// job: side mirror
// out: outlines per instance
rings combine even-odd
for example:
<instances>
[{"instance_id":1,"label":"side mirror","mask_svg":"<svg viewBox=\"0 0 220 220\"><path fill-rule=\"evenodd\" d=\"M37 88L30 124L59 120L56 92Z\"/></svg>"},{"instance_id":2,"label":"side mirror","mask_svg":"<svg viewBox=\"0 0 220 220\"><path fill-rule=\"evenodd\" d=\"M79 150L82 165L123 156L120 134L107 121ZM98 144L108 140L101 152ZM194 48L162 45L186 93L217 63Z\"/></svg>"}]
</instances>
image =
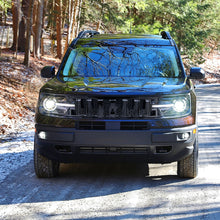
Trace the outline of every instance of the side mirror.
<instances>
[{"instance_id":1,"label":"side mirror","mask_svg":"<svg viewBox=\"0 0 220 220\"><path fill-rule=\"evenodd\" d=\"M201 79L205 78L205 72L202 68L198 67L192 67L190 70L190 76L187 78L192 79Z\"/></svg>"},{"instance_id":2,"label":"side mirror","mask_svg":"<svg viewBox=\"0 0 220 220\"><path fill-rule=\"evenodd\" d=\"M53 78L55 75L55 66L46 66L42 68L41 73L41 77L44 78Z\"/></svg>"}]
</instances>

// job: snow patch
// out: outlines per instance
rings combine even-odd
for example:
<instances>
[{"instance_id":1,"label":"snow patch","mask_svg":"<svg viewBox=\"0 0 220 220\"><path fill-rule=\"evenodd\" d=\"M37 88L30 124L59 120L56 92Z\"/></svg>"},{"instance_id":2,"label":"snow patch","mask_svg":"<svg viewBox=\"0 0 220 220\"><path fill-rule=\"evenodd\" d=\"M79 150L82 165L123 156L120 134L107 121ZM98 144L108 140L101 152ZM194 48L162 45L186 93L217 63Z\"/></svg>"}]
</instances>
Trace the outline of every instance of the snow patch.
<instances>
[{"instance_id":1,"label":"snow patch","mask_svg":"<svg viewBox=\"0 0 220 220\"><path fill-rule=\"evenodd\" d=\"M220 83L215 83L211 84L203 84L195 85L196 88L203 88L207 87L220 86Z\"/></svg>"},{"instance_id":2,"label":"snow patch","mask_svg":"<svg viewBox=\"0 0 220 220\"><path fill-rule=\"evenodd\" d=\"M28 163L33 159L33 148L34 134L34 130L30 130L28 131L19 133L16 138L8 140L9 141L5 140L0 145L0 165L1 163L0 170L0 183L12 172L20 167L24 166Z\"/></svg>"}]
</instances>

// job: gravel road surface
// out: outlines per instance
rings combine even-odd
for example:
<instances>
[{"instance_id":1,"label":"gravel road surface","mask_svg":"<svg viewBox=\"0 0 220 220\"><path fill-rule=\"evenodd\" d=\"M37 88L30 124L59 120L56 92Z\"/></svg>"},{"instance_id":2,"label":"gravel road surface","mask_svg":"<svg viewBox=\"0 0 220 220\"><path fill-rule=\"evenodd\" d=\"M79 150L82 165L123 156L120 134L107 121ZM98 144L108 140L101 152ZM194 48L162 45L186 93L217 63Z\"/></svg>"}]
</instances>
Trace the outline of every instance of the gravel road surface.
<instances>
[{"instance_id":1,"label":"gravel road surface","mask_svg":"<svg viewBox=\"0 0 220 220\"><path fill-rule=\"evenodd\" d=\"M193 179L181 179L176 176L176 163L164 165L159 165L149 164L149 177L147 166L143 164L95 164L61 165L60 177L53 179L39 179L35 176L32 157L33 153L33 131L19 134L19 138L0 142L0 219L78 219L82 220L87 219L96 220L125 219L200 219L220 220L220 85L213 85L211 86L197 88L199 121L199 174L197 178Z\"/></svg>"}]
</instances>

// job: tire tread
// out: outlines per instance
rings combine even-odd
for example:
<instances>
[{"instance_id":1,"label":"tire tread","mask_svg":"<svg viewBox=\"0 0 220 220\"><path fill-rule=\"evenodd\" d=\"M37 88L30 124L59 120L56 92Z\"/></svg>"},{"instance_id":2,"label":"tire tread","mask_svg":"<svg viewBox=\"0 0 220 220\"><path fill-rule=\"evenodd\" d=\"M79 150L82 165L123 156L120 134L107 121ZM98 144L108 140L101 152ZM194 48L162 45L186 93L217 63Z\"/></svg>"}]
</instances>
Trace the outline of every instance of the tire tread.
<instances>
[{"instance_id":1,"label":"tire tread","mask_svg":"<svg viewBox=\"0 0 220 220\"><path fill-rule=\"evenodd\" d=\"M47 158L38 153L36 148L36 144L35 143L34 152L34 164L35 172L37 176L37 177L42 178L49 178L56 177L58 175L59 171L59 162L54 161Z\"/></svg>"},{"instance_id":2,"label":"tire tread","mask_svg":"<svg viewBox=\"0 0 220 220\"><path fill-rule=\"evenodd\" d=\"M197 138L194 143L194 149L192 154L185 158L180 161L178 161L177 169L177 173L179 177L188 178L195 178L197 176L198 172L198 147Z\"/></svg>"}]
</instances>

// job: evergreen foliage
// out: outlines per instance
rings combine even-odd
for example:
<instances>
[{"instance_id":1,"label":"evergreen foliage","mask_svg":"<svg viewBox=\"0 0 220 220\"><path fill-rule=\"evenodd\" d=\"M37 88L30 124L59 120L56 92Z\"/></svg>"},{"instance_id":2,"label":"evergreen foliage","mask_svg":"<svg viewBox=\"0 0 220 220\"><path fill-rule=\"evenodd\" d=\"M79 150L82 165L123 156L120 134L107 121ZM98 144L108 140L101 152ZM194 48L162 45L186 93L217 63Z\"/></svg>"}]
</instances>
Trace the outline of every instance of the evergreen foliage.
<instances>
[{"instance_id":1,"label":"evergreen foliage","mask_svg":"<svg viewBox=\"0 0 220 220\"><path fill-rule=\"evenodd\" d=\"M133 33L146 33L159 34L161 30L165 30L169 31L176 42L182 54L188 55L190 59L194 58L194 61L198 63L202 61L202 55L205 49L209 49L210 45L208 42L212 41L217 46L219 37L220 6L220 2L212 0L164 0L160 1L156 0L142 0L137 2L133 1L123 1L128 4L126 5L127 15L125 11L124 21L126 25L122 29L123 32L128 32L129 22Z\"/></svg>"},{"instance_id":2,"label":"evergreen foliage","mask_svg":"<svg viewBox=\"0 0 220 220\"><path fill-rule=\"evenodd\" d=\"M6 12L7 10L11 5L11 0L0 0L0 11L2 11Z\"/></svg>"},{"instance_id":3,"label":"evergreen foliage","mask_svg":"<svg viewBox=\"0 0 220 220\"><path fill-rule=\"evenodd\" d=\"M213 50L219 46L220 30L220 1L212 0L138 0L140 1L130 0L78 0L80 3L78 6L78 11L72 23L77 22L77 24L72 24L73 30L75 26L75 34L77 34L79 30L86 29L98 29L106 33L138 33L159 34L163 30L169 31L176 42L178 47L182 54L186 55L197 63L202 62L202 57L204 52ZM62 6L61 9L61 13L56 11L56 0L47 0L45 6L44 20L45 22L44 29L49 32L52 39L56 40L56 17L61 14L61 25L62 33L68 32L67 28L70 28L71 21L70 16L70 12L74 10L74 5L77 0L65 0L60 1ZM0 12L6 12L12 5L14 1L10 0L0 0ZM75 35L71 35L70 38Z\"/></svg>"},{"instance_id":4,"label":"evergreen foliage","mask_svg":"<svg viewBox=\"0 0 220 220\"><path fill-rule=\"evenodd\" d=\"M84 13L84 19L81 24L88 22L97 22L97 20L102 20L102 27L106 32L111 31L126 33L132 32L135 33L142 33L159 34L161 30L169 31L177 43L178 47L182 54L186 55L196 63L203 62L203 56L204 51L211 50L219 44L220 26L220 2L213 0L141 0L137 1L131 0L96 0L98 1L91 0L87 0L85 4Z\"/></svg>"}]
</instances>

